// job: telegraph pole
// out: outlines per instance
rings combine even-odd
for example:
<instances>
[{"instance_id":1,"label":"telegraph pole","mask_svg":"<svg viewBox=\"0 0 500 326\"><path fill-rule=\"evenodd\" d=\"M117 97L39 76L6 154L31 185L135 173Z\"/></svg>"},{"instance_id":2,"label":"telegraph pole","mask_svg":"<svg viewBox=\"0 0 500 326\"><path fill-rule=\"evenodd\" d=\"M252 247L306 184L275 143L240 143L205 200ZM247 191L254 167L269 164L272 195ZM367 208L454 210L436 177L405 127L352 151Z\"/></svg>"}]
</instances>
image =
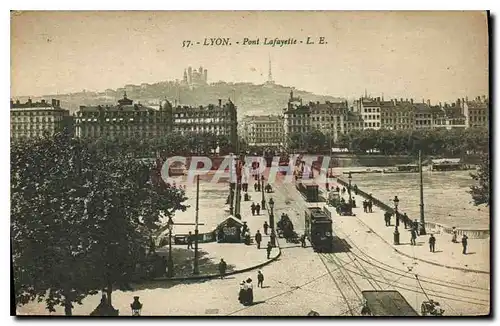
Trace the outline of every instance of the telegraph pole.
<instances>
[{"instance_id":1,"label":"telegraph pole","mask_svg":"<svg viewBox=\"0 0 500 326\"><path fill-rule=\"evenodd\" d=\"M198 258L198 246L199 230L198 226L199 222L199 175L197 175L196 184L196 198L195 219L195 245L193 272L195 275L199 274Z\"/></svg>"},{"instance_id":2,"label":"telegraph pole","mask_svg":"<svg viewBox=\"0 0 500 326\"><path fill-rule=\"evenodd\" d=\"M419 150L419 164L420 184L420 235L426 235L425 224L424 211L424 207L423 186L423 178L421 150Z\"/></svg>"}]
</instances>

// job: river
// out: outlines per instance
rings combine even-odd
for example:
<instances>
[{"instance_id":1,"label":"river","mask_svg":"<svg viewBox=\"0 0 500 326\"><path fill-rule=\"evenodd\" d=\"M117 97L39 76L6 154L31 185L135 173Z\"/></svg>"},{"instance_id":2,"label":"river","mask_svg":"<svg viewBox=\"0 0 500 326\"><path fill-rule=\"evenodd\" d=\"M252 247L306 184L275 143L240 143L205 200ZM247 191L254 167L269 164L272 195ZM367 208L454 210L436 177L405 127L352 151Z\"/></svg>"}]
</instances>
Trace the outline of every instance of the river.
<instances>
[{"instance_id":1,"label":"river","mask_svg":"<svg viewBox=\"0 0 500 326\"><path fill-rule=\"evenodd\" d=\"M489 208L484 205L474 206L471 195L467 192L475 182L470 176L471 171L452 171L446 172L426 171L423 173L425 220L431 222L435 222L450 226L455 226L461 228L489 228L490 214ZM419 205L419 173L392 173L388 174L374 173L372 174L352 174L352 185L356 184L361 189L371 193L377 198L388 204L397 194L399 201L399 210L406 213L413 219L418 219L420 210ZM334 173L341 174L350 170L349 168L335 168ZM340 177L347 182L347 174ZM363 170L364 168L356 167L355 170Z\"/></svg>"}]
</instances>

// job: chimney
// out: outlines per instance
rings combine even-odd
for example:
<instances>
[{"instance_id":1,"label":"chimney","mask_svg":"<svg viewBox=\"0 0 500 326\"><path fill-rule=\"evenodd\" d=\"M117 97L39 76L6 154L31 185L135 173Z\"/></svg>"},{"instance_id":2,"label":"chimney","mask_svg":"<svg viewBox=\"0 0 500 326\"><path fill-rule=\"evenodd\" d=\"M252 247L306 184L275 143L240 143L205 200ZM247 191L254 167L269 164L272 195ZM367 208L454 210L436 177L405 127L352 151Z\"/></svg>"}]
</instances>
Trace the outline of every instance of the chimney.
<instances>
[{"instance_id":1,"label":"chimney","mask_svg":"<svg viewBox=\"0 0 500 326\"><path fill-rule=\"evenodd\" d=\"M394 102L397 106L398 100L397 99L398 98L394 99Z\"/></svg>"},{"instance_id":2,"label":"chimney","mask_svg":"<svg viewBox=\"0 0 500 326\"><path fill-rule=\"evenodd\" d=\"M219 106L220 107L222 107L222 100L220 99L218 100Z\"/></svg>"},{"instance_id":3,"label":"chimney","mask_svg":"<svg viewBox=\"0 0 500 326\"><path fill-rule=\"evenodd\" d=\"M400 102L403 102L403 98L400 98Z\"/></svg>"},{"instance_id":4,"label":"chimney","mask_svg":"<svg viewBox=\"0 0 500 326\"><path fill-rule=\"evenodd\" d=\"M27 103L30 105L32 105L32 101L31 98L29 98Z\"/></svg>"},{"instance_id":5,"label":"chimney","mask_svg":"<svg viewBox=\"0 0 500 326\"><path fill-rule=\"evenodd\" d=\"M45 99L42 99L41 102L43 104L45 104Z\"/></svg>"},{"instance_id":6,"label":"chimney","mask_svg":"<svg viewBox=\"0 0 500 326\"><path fill-rule=\"evenodd\" d=\"M415 103L414 102L412 98L410 101L411 101L411 104Z\"/></svg>"},{"instance_id":7,"label":"chimney","mask_svg":"<svg viewBox=\"0 0 500 326\"><path fill-rule=\"evenodd\" d=\"M60 108L60 100L57 100L57 107Z\"/></svg>"},{"instance_id":8,"label":"chimney","mask_svg":"<svg viewBox=\"0 0 500 326\"><path fill-rule=\"evenodd\" d=\"M57 107L57 103L56 99L52 99L51 104L52 102L52 107Z\"/></svg>"},{"instance_id":9,"label":"chimney","mask_svg":"<svg viewBox=\"0 0 500 326\"><path fill-rule=\"evenodd\" d=\"M442 102L439 102L439 107L442 108Z\"/></svg>"},{"instance_id":10,"label":"chimney","mask_svg":"<svg viewBox=\"0 0 500 326\"><path fill-rule=\"evenodd\" d=\"M422 102L423 103L425 103L425 99L423 97Z\"/></svg>"},{"instance_id":11,"label":"chimney","mask_svg":"<svg viewBox=\"0 0 500 326\"><path fill-rule=\"evenodd\" d=\"M427 100L427 105L430 106L430 99Z\"/></svg>"}]
</instances>

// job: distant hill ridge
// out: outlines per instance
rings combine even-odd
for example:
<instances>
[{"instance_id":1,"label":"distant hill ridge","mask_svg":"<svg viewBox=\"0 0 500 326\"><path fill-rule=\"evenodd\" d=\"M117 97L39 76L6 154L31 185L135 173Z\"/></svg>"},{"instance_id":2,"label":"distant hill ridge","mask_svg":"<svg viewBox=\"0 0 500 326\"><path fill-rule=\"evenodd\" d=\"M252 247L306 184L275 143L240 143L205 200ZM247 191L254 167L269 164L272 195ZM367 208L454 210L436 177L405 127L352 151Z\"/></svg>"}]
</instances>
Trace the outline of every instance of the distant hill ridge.
<instances>
[{"instance_id":1,"label":"distant hill ridge","mask_svg":"<svg viewBox=\"0 0 500 326\"><path fill-rule=\"evenodd\" d=\"M127 97L134 100L134 102L146 105L158 105L159 101L166 98L173 104L196 106L212 104L217 104L219 98L224 101L229 98L237 105L239 118L248 114L279 114L287 106L290 90L294 90L294 95L302 98L304 103L313 102L323 102L327 101L336 102L345 100L337 97L319 95L276 84L230 83L220 81L212 84L200 86L193 89L173 81L166 81L153 84L127 85L123 88L111 89L100 92L83 91L78 93L51 95L46 95L39 97L31 97L34 102L43 98L47 100L54 98L61 100L61 106L68 109L72 112L76 112L81 105L115 104L117 100L123 97L123 92L127 91ZM28 97L24 95L13 100L27 101Z\"/></svg>"}]
</instances>

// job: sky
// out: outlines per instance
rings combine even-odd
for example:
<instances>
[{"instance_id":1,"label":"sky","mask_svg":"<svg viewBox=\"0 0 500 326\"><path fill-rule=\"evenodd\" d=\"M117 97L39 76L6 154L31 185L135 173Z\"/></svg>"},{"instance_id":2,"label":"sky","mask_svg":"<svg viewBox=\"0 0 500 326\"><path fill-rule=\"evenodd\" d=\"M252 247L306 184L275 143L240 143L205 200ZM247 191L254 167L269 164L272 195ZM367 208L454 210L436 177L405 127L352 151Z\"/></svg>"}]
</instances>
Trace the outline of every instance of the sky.
<instances>
[{"instance_id":1,"label":"sky","mask_svg":"<svg viewBox=\"0 0 500 326\"><path fill-rule=\"evenodd\" d=\"M207 68L209 83L218 81L263 83L267 80L269 56L272 62L272 73L276 83L319 94L344 97L359 97L367 90L368 94L393 98L429 99L434 102L488 94L488 32L486 12L344 12L340 11L292 12L247 12L243 11L209 12L126 11L92 12L49 12L15 12L11 14L11 96L60 94L85 90L100 91L122 87L126 84L151 83L168 80L182 79L184 68L188 66ZM281 47L262 44L265 38L296 39L298 43ZM231 46L203 46L204 39L230 37ZM259 39L260 45L242 45L244 38ZM201 43L186 48L182 46L185 40ZM317 44L319 37L324 37L326 44ZM305 45L308 36L316 43Z\"/></svg>"}]
</instances>

